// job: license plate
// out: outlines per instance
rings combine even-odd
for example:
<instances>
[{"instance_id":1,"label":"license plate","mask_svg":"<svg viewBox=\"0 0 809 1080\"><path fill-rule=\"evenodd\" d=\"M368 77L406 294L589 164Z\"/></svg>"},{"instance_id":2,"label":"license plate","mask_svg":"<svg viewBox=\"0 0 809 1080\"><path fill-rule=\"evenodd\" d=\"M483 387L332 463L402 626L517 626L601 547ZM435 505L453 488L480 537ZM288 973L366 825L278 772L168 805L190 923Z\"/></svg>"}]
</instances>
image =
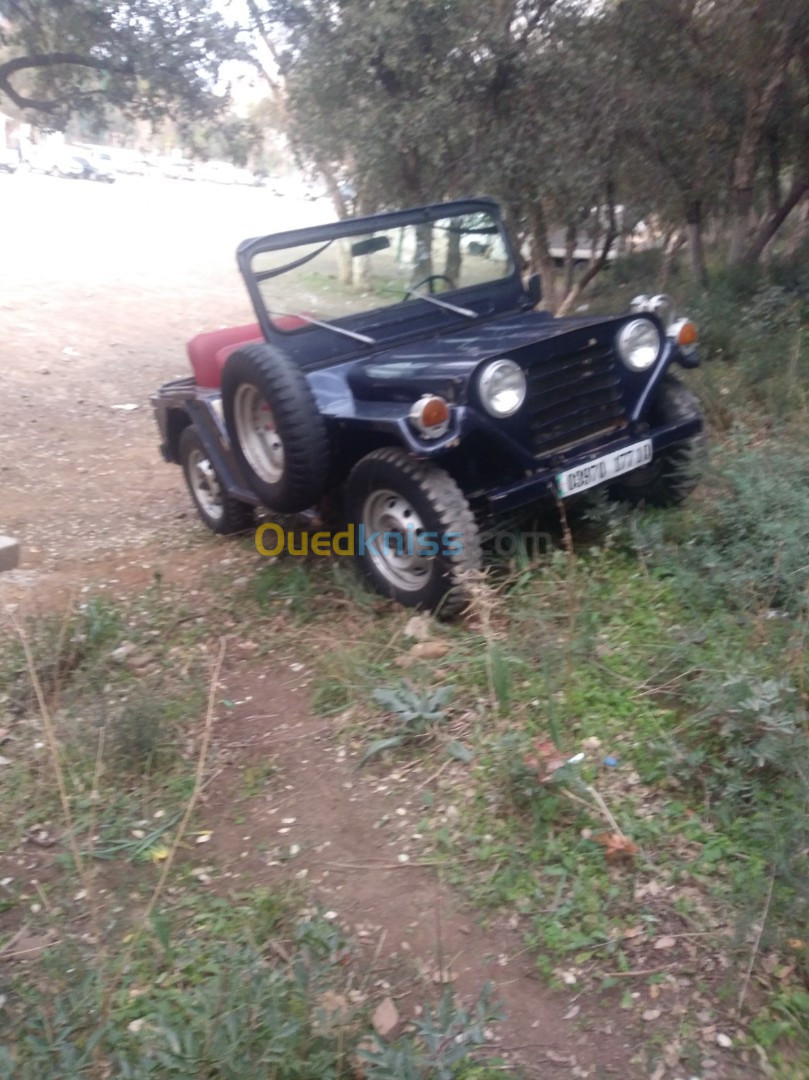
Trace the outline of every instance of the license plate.
<instances>
[{"instance_id":1,"label":"license plate","mask_svg":"<svg viewBox=\"0 0 809 1080\"><path fill-rule=\"evenodd\" d=\"M620 450L615 451L558 474L556 479L559 496L566 497L608 481L620 475L650 463L653 455L651 440L644 440Z\"/></svg>"}]
</instances>

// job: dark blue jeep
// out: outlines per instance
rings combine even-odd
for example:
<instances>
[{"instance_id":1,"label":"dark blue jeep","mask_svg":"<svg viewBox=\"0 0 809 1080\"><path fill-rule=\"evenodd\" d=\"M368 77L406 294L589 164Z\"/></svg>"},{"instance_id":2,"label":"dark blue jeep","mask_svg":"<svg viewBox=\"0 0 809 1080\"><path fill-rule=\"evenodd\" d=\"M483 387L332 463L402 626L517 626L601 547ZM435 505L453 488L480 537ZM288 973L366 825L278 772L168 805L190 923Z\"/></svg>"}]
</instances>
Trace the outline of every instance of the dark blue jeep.
<instances>
[{"instance_id":1,"label":"dark blue jeep","mask_svg":"<svg viewBox=\"0 0 809 1080\"><path fill-rule=\"evenodd\" d=\"M257 505L277 514L305 511L339 495L352 554L373 586L404 604L452 614L465 604L464 580L481 565L481 534L543 499L568 499L597 486L628 502L667 505L681 501L697 482L694 460L702 446L703 419L698 401L671 373L672 365L695 366L697 329L685 319L673 322L667 297L637 298L628 314L558 318L534 309L540 299L539 278L521 279L520 259L502 225L499 207L488 199L473 199L354 219L247 240L238 248L238 262L257 315L257 323L199 335L187 346L194 377L166 384L153 397L165 460L180 463L201 519L217 533L249 529Z\"/></svg>"}]
</instances>

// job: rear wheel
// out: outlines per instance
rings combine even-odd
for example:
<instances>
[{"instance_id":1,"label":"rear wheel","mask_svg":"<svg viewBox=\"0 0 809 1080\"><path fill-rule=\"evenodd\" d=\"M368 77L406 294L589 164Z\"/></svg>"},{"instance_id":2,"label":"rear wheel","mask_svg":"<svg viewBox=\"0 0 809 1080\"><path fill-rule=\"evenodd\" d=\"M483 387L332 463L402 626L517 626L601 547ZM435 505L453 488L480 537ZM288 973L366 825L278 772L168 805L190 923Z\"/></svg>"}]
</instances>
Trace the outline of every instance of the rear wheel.
<instances>
[{"instance_id":1,"label":"rear wheel","mask_svg":"<svg viewBox=\"0 0 809 1080\"><path fill-rule=\"evenodd\" d=\"M649 465L626 474L608 488L611 498L635 505L642 504L660 507L674 506L682 502L693 490L700 480L707 454L707 439L704 428L699 432L661 451ZM672 376L668 376L662 383L650 408L649 420L653 427L698 418L705 423L699 400L695 394Z\"/></svg>"},{"instance_id":2,"label":"rear wheel","mask_svg":"<svg viewBox=\"0 0 809 1080\"><path fill-rule=\"evenodd\" d=\"M225 535L248 531L252 527L254 520L252 507L235 499L228 494L209 458L196 428L192 424L183 430L179 444L179 456L186 482L198 513L203 522L215 533Z\"/></svg>"},{"instance_id":3,"label":"rear wheel","mask_svg":"<svg viewBox=\"0 0 809 1080\"><path fill-rule=\"evenodd\" d=\"M477 525L462 491L446 471L414 460L398 448L385 448L372 452L356 464L346 483L346 501L349 520L356 524L354 558L362 574L380 592L406 606L424 608L447 618L459 612L469 600L467 573L481 568L481 551Z\"/></svg>"}]
</instances>

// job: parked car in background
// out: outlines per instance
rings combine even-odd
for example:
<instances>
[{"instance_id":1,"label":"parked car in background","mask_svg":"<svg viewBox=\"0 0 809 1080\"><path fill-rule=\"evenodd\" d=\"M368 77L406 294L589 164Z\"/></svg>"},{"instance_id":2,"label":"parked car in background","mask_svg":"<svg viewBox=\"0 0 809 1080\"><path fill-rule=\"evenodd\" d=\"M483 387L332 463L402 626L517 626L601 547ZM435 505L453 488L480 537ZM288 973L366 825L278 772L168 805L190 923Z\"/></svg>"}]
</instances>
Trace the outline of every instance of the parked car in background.
<instances>
[{"instance_id":1,"label":"parked car in background","mask_svg":"<svg viewBox=\"0 0 809 1080\"><path fill-rule=\"evenodd\" d=\"M231 184L236 182L236 177L237 171L235 166L228 162L210 161L196 165L194 171L194 175L196 179L215 183L226 184Z\"/></svg>"},{"instance_id":2,"label":"parked car in background","mask_svg":"<svg viewBox=\"0 0 809 1080\"><path fill-rule=\"evenodd\" d=\"M118 175L122 175L142 177L156 177L161 175L161 170L158 164L144 157L136 151L124 149L114 150L114 157L110 155L110 161Z\"/></svg>"},{"instance_id":3,"label":"parked car in background","mask_svg":"<svg viewBox=\"0 0 809 1080\"><path fill-rule=\"evenodd\" d=\"M194 180L195 176L194 169L195 167L192 161L180 159L165 161L161 165L162 177L175 180Z\"/></svg>"},{"instance_id":4,"label":"parked car in background","mask_svg":"<svg viewBox=\"0 0 809 1080\"><path fill-rule=\"evenodd\" d=\"M304 198L309 201L316 201L328 197L328 192L324 186L314 181L306 181L302 189L302 193Z\"/></svg>"},{"instance_id":5,"label":"parked car in background","mask_svg":"<svg viewBox=\"0 0 809 1080\"><path fill-rule=\"evenodd\" d=\"M20 163L18 152L12 149L0 148L0 173L12 174L17 171Z\"/></svg>"},{"instance_id":6,"label":"parked car in background","mask_svg":"<svg viewBox=\"0 0 809 1080\"><path fill-rule=\"evenodd\" d=\"M50 166L44 170L50 175L71 179L79 179L84 177L84 165L79 159L68 153L63 152L51 158Z\"/></svg>"},{"instance_id":7,"label":"parked car in background","mask_svg":"<svg viewBox=\"0 0 809 1080\"><path fill-rule=\"evenodd\" d=\"M111 183L116 180L116 173L110 154L89 151L61 145L55 146L45 144L31 149L26 162L31 170L66 179L83 179Z\"/></svg>"},{"instance_id":8,"label":"parked car in background","mask_svg":"<svg viewBox=\"0 0 809 1080\"><path fill-rule=\"evenodd\" d=\"M77 178L112 184L117 178L116 173L112 166L109 155L98 154L96 155L75 155L73 159L81 168L81 173Z\"/></svg>"},{"instance_id":9,"label":"parked car in background","mask_svg":"<svg viewBox=\"0 0 809 1080\"><path fill-rule=\"evenodd\" d=\"M257 175L247 168L236 168L234 176L234 182L239 185L246 186L257 187L264 186L264 182L261 176Z\"/></svg>"}]
</instances>

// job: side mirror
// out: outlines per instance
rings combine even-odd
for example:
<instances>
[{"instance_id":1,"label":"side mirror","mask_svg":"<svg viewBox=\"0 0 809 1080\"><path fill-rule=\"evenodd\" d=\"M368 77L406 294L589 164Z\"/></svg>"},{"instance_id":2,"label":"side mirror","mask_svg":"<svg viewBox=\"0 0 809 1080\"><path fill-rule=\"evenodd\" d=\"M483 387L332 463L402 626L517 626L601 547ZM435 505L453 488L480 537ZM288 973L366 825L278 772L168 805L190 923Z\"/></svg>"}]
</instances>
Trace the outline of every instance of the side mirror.
<instances>
[{"instance_id":1,"label":"side mirror","mask_svg":"<svg viewBox=\"0 0 809 1080\"><path fill-rule=\"evenodd\" d=\"M528 296L532 303L532 306L536 306L542 299L542 288L541 277L539 273L534 273L529 276L526 285L526 291Z\"/></svg>"},{"instance_id":2,"label":"side mirror","mask_svg":"<svg viewBox=\"0 0 809 1080\"><path fill-rule=\"evenodd\" d=\"M357 241L351 245L351 255L354 257L371 254L377 251L385 250L390 247L390 239L386 236L373 236Z\"/></svg>"}]
</instances>

